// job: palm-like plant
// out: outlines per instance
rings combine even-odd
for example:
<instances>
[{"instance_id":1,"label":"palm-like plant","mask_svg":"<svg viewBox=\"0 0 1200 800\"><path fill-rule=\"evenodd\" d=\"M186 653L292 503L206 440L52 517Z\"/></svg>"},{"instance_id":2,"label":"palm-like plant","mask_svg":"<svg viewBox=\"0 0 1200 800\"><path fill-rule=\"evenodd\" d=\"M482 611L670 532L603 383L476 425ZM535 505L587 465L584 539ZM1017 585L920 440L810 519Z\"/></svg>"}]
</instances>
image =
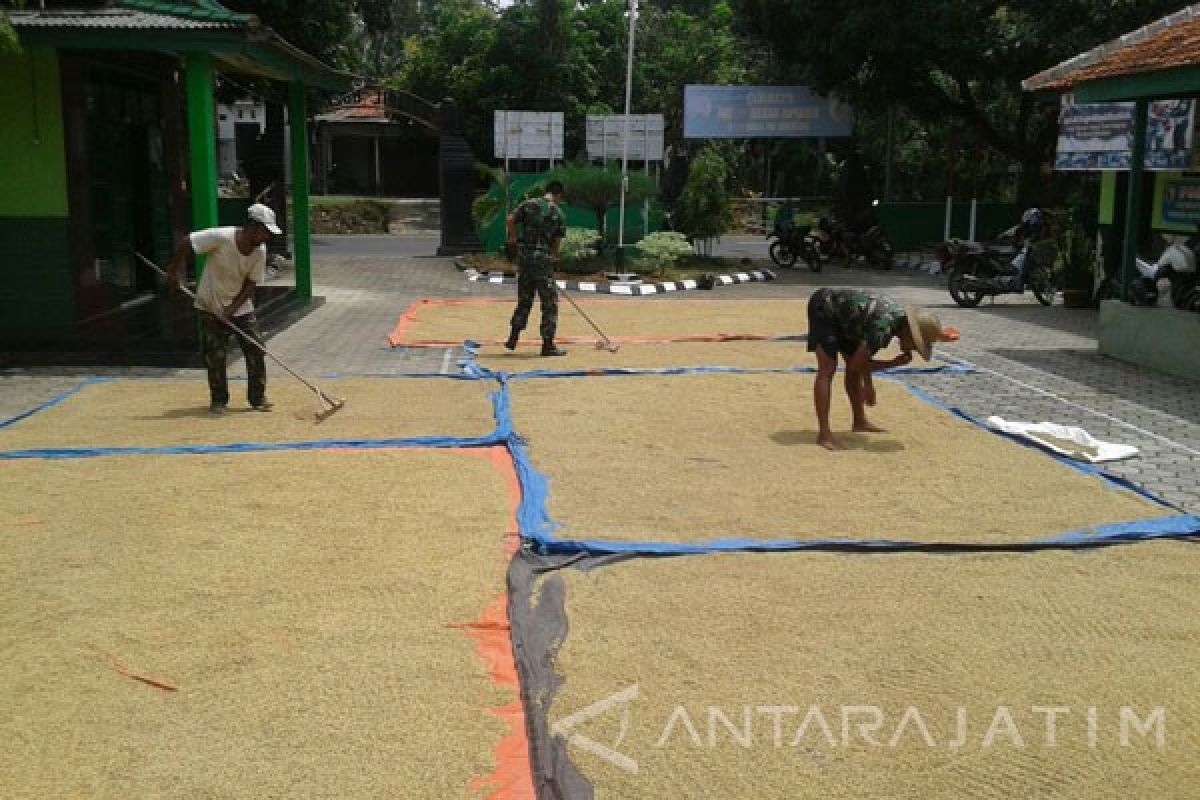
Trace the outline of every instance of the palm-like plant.
<instances>
[{"instance_id":1,"label":"palm-like plant","mask_svg":"<svg viewBox=\"0 0 1200 800\"><path fill-rule=\"evenodd\" d=\"M596 230L600 232L603 243L606 232L606 219L608 210L619 205L622 181L621 172L615 168L586 165L564 165L553 170L545 176L545 181L559 180L564 186L564 196L568 204L591 210L596 215ZM658 189L653 179L642 173L630 172L628 176L629 180L626 196L627 207L634 206L658 194Z\"/></svg>"},{"instance_id":2,"label":"palm-like plant","mask_svg":"<svg viewBox=\"0 0 1200 800\"><path fill-rule=\"evenodd\" d=\"M472 205L472 212L477 225L481 228L489 228L499 216L506 218L511 208L511 177L502 166L493 167L481 162L476 162L476 170L490 181L493 186L488 192L476 198Z\"/></svg>"}]
</instances>

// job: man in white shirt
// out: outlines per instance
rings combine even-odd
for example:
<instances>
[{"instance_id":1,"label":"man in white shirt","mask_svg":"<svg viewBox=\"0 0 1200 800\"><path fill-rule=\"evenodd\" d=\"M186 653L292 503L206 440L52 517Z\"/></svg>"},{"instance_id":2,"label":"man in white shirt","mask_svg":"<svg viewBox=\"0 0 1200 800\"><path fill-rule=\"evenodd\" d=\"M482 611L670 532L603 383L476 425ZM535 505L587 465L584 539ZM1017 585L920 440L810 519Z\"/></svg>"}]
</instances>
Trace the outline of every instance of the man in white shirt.
<instances>
[{"instance_id":1,"label":"man in white shirt","mask_svg":"<svg viewBox=\"0 0 1200 800\"><path fill-rule=\"evenodd\" d=\"M265 205L257 203L249 207L246 223L239 227L211 228L194 232L181 240L166 267L172 286L179 286L186 262L197 254L205 254L205 266L196 294L195 305L201 321L203 351L210 391L210 413L224 414L229 401L226 364L229 337L234 334L225 321L230 321L257 341L261 341L253 306L254 288L263 281L266 258L266 242L271 235L281 233L273 211ZM257 411L269 411L273 405L266 397L266 374L263 350L238 336L247 369L249 405Z\"/></svg>"}]
</instances>

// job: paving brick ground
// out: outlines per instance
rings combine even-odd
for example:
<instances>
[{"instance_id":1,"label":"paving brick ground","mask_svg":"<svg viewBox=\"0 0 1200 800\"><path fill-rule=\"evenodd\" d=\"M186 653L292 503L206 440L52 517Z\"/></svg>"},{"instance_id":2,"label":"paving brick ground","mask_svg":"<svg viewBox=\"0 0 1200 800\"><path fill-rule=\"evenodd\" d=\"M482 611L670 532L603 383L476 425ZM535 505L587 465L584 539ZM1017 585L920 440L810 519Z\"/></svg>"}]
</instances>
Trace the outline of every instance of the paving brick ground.
<instances>
[{"instance_id":1,"label":"paving brick ground","mask_svg":"<svg viewBox=\"0 0 1200 800\"><path fill-rule=\"evenodd\" d=\"M963 341L944 350L980 367L977 374L913 376L909 380L935 397L979 418L995 414L1022 421L1047 421L1082 426L1099 438L1137 445L1140 457L1109 466L1111 470L1194 512L1200 511L1200 409L1198 385L1100 357L1095 350L1095 311L1040 307L1032 297L1009 297L969 310L955 307L939 278L909 268L885 272L829 265L818 275L804 270L778 270L779 280L698 293L705 298L800 297L820 286L860 286L876 288L899 299L926 305L963 332ZM311 375L453 371L458 353L452 349L390 349L385 338L406 306L420 297L514 297L514 287L468 282L447 257L400 255L333 257L321 254L314 264L316 291L326 303L272 339L270 345L297 370ZM65 391L96 370L49 368L0 372L0 420L22 412ZM747 259L755 266L767 265L762 238L725 239L718 253ZM177 371L112 369L99 374L181 374ZM673 302L691 293L628 300L641 303ZM272 367L272 380L287 379ZM805 407L779 413L809 413ZM245 374L236 363L230 375Z\"/></svg>"}]
</instances>

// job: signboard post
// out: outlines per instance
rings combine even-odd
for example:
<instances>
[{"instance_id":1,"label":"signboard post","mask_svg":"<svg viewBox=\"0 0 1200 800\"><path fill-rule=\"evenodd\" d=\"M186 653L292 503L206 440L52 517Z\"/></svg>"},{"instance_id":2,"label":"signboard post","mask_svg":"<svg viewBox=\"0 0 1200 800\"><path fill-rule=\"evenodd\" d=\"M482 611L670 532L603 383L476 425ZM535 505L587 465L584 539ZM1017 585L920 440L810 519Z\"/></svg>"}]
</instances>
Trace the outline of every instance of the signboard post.
<instances>
[{"instance_id":1,"label":"signboard post","mask_svg":"<svg viewBox=\"0 0 1200 800\"><path fill-rule=\"evenodd\" d=\"M586 150L588 159L605 161L621 156L624 151L624 115L586 115ZM629 127L628 158L637 161L663 161L665 118L660 114L646 114L629 116Z\"/></svg>"},{"instance_id":2,"label":"signboard post","mask_svg":"<svg viewBox=\"0 0 1200 800\"><path fill-rule=\"evenodd\" d=\"M623 264L624 252L624 219L626 194L628 190L628 153L630 133L630 118L635 39L638 5L638 0L630 0L629 13L629 30L624 110L624 130L622 138L622 179L619 205L617 258L619 264ZM618 279L632 279L632 275L628 273L618 273Z\"/></svg>"},{"instance_id":3,"label":"signboard post","mask_svg":"<svg viewBox=\"0 0 1200 800\"><path fill-rule=\"evenodd\" d=\"M562 160L564 156L564 112L545 112L496 110L494 114L494 156L504 160L507 172L509 159L521 159L548 160L552 168L555 160Z\"/></svg>"},{"instance_id":4,"label":"signboard post","mask_svg":"<svg viewBox=\"0 0 1200 800\"><path fill-rule=\"evenodd\" d=\"M624 115L586 115L586 149L588 158L605 162L620 155L628 159L643 162L644 172L649 175L651 161L661 162L664 157L665 120L662 114L629 115L629 136L626 144L624 132L625 120ZM649 227L649 199L643 202L643 232Z\"/></svg>"}]
</instances>

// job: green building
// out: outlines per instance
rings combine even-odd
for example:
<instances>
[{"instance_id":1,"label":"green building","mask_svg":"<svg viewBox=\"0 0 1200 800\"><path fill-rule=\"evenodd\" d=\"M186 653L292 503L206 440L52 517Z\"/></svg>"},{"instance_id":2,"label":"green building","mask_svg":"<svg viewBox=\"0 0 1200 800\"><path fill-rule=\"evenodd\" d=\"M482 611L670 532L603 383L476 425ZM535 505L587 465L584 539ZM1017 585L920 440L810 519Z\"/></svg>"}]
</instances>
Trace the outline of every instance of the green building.
<instances>
[{"instance_id":1,"label":"green building","mask_svg":"<svg viewBox=\"0 0 1200 800\"><path fill-rule=\"evenodd\" d=\"M1099 352L1117 359L1200 381L1200 314L1171 308L1169 302L1152 307L1129 305L1131 280L1137 276L1135 257L1145 250L1153 233L1194 233L1200 230L1200 206L1191 201L1200 194L1200 185L1193 171L1148 173L1144 168L1150 102L1200 96L1200 5L1193 5L1024 80L1023 86L1027 91L1071 93L1076 103L1133 103L1131 168L1125 172L1106 173L1102 185L1099 223L1109 231L1106 259L1119 277L1121 299L1102 303L1098 325ZM1193 141L1193 160L1198 145Z\"/></svg>"},{"instance_id":2,"label":"green building","mask_svg":"<svg viewBox=\"0 0 1200 800\"><path fill-rule=\"evenodd\" d=\"M0 316L0 364L103 353L108 359L130 363L177 358L195 347L195 321L186 297L166 293L155 276L132 257L135 250L161 263L168 258L174 241L190 230L218 225L218 208L214 85L217 74L267 80L286 99L290 130L291 202L295 284L284 292L294 304L311 301L312 290L308 203L308 96L310 89L345 90L351 80L286 42L251 15L235 13L210 0L117 0L99 3L78 2L8 12L20 44L19 52L0 52Z\"/></svg>"}]
</instances>

